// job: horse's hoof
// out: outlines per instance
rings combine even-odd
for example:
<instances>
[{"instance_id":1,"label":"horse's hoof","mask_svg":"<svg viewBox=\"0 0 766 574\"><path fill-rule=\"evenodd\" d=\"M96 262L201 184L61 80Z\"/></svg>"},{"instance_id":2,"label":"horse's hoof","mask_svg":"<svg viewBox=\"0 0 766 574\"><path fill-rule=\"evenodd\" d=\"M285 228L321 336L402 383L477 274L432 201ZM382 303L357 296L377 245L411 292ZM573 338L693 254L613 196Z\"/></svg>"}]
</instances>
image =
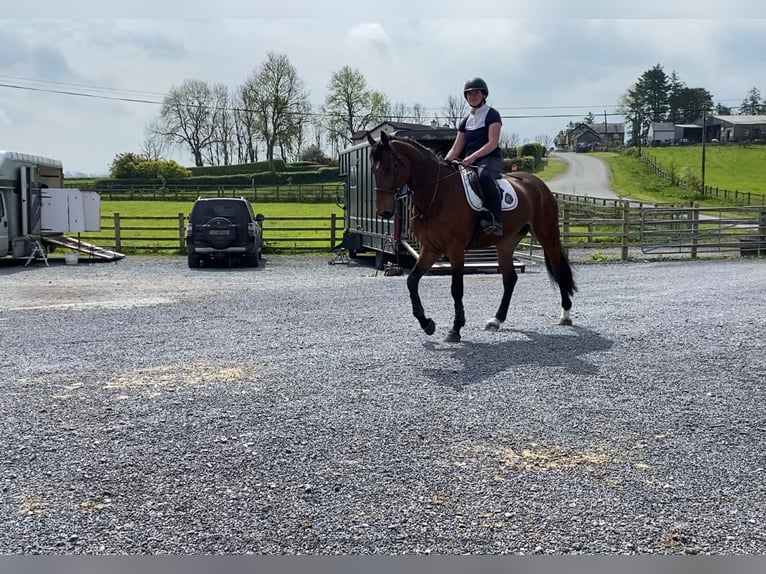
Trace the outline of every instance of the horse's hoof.
<instances>
[{"instance_id":1,"label":"horse's hoof","mask_svg":"<svg viewBox=\"0 0 766 574\"><path fill-rule=\"evenodd\" d=\"M500 327L501 323L495 318L493 318L486 322L485 329L487 331L498 331Z\"/></svg>"},{"instance_id":2,"label":"horse's hoof","mask_svg":"<svg viewBox=\"0 0 766 574\"><path fill-rule=\"evenodd\" d=\"M561 318L558 323L559 325L570 326L573 324L571 319L569 318Z\"/></svg>"},{"instance_id":3,"label":"horse's hoof","mask_svg":"<svg viewBox=\"0 0 766 574\"><path fill-rule=\"evenodd\" d=\"M426 325L423 329L426 334L429 335L433 335L435 331L436 326L434 321L431 319L429 319Z\"/></svg>"},{"instance_id":4,"label":"horse's hoof","mask_svg":"<svg viewBox=\"0 0 766 574\"><path fill-rule=\"evenodd\" d=\"M452 343L456 343L461 341L461 337L460 333L450 330L447 335L445 339L445 342Z\"/></svg>"}]
</instances>

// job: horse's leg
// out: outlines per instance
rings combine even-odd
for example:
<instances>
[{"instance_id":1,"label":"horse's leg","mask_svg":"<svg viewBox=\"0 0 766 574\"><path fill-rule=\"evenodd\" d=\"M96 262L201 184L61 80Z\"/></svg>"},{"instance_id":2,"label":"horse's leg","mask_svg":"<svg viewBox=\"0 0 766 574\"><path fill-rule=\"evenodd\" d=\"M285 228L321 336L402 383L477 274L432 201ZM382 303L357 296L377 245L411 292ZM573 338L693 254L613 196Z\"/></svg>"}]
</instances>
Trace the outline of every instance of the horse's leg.
<instances>
[{"instance_id":1,"label":"horse's leg","mask_svg":"<svg viewBox=\"0 0 766 574\"><path fill-rule=\"evenodd\" d=\"M426 334L431 336L435 331L435 323L431 318L426 317L423 305L420 298L418 289L420 280L428 269L432 266L440 254L425 250L421 250L415 266L407 278L407 285L411 301L413 314Z\"/></svg>"},{"instance_id":2,"label":"horse's leg","mask_svg":"<svg viewBox=\"0 0 766 574\"><path fill-rule=\"evenodd\" d=\"M558 285L561 299L561 309L558 324L568 326L573 324L570 315L572 304L571 297L577 289L570 264L561 244L557 221L554 220L551 226L539 225L534 230L535 236L543 249L546 267L549 274Z\"/></svg>"},{"instance_id":3,"label":"horse's leg","mask_svg":"<svg viewBox=\"0 0 766 574\"><path fill-rule=\"evenodd\" d=\"M518 278L513 261L513 252L518 241L517 239L510 245L497 244L498 262L502 277L503 287L503 292L500 303L494 317L488 320L485 326L485 330L497 331L506 319L512 295Z\"/></svg>"},{"instance_id":4,"label":"horse's leg","mask_svg":"<svg viewBox=\"0 0 766 574\"><path fill-rule=\"evenodd\" d=\"M454 316L453 325L444 341L448 342L459 342L461 339L460 329L465 325L465 314L463 302L464 288L464 253L461 249L461 252L450 255L451 269L451 293L454 303Z\"/></svg>"}]
</instances>

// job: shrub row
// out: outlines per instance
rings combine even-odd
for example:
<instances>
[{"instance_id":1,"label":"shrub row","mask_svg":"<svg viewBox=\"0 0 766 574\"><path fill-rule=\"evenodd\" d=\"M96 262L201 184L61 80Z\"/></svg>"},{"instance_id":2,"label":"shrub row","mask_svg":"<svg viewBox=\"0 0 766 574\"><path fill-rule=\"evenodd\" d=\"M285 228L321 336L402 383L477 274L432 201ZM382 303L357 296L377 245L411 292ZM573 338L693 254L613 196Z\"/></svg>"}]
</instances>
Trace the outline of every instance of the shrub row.
<instances>
[{"instance_id":1,"label":"shrub row","mask_svg":"<svg viewBox=\"0 0 766 574\"><path fill-rule=\"evenodd\" d=\"M240 187L247 186L315 184L340 181L337 167L331 166L329 167L321 167L310 171L237 173L228 175L199 175L177 179L168 179L165 183L165 187L190 187L215 188L225 186L233 186ZM105 178L94 180L93 189L123 189L129 187L156 187L162 184L155 178L134 178L126 179Z\"/></svg>"}]
</instances>

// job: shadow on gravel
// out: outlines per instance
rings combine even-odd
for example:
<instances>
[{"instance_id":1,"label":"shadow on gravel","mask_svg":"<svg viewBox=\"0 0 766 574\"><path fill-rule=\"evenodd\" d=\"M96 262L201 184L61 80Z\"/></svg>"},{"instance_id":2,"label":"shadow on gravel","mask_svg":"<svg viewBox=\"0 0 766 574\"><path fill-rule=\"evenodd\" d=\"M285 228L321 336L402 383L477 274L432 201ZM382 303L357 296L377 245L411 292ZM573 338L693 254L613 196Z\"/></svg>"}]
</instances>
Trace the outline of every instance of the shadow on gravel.
<instances>
[{"instance_id":1,"label":"shadow on gravel","mask_svg":"<svg viewBox=\"0 0 766 574\"><path fill-rule=\"evenodd\" d=\"M575 326L562 329L561 334L541 334L533 331L511 330L505 332L514 336L513 340L500 341L491 343L480 343L468 341L458 344L425 342L423 347L435 353L442 353L462 364L462 369L452 367L424 369L424 374L438 384L461 390L466 386L479 384L502 372L517 366L526 365L537 367L562 367L572 374L586 375L596 373L598 369L583 357L589 353L608 350L614 345L612 341L591 330L582 327Z\"/></svg>"}]
</instances>

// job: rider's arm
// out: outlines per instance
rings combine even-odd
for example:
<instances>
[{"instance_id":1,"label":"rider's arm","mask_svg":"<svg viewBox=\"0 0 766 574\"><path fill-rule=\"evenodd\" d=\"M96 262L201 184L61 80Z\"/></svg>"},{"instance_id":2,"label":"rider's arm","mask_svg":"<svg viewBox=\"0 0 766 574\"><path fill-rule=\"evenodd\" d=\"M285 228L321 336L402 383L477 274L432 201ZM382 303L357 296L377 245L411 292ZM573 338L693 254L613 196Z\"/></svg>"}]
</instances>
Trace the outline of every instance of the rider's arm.
<instances>
[{"instance_id":1,"label":"rider's arm","mask_svg":"<svg viewBox=\"0 0 766 574\"><path fill-rule=\"evenodd\" d=\"M477 160L494 151L498 147L501 131L502 124L498 122L488 125L488 142L465 159L469 161L464 163L472 164Z\"/></svg>"},{"instance_id":2,"label":"rider's arm","mask_svg":"<svg viewBox=\"0 0 766 574\"><path fill-rule=\"evenodd\" d=\"M459 157L465 146L466 140L466 136L464 132L458 131L457 135L454 141L452 146L445 156L445 160L450 161Z\"/></svg>"}]
</instances>

